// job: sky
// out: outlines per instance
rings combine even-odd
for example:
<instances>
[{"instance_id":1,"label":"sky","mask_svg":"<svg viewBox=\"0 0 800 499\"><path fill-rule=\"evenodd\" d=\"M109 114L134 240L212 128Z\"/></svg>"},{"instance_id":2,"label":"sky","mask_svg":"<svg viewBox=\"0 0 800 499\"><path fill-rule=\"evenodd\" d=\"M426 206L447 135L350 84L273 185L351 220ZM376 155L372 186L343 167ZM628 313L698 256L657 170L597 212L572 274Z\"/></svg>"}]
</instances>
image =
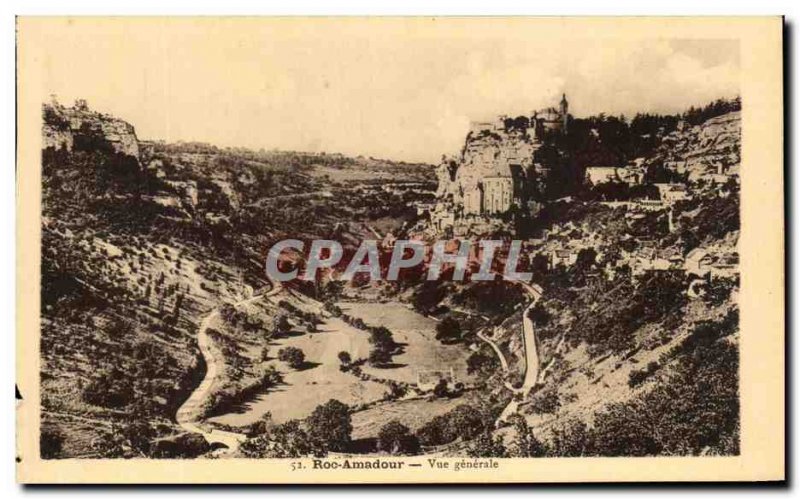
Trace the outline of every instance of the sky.
<instances>
[{"instance_id":1,"label":"sky","mask_svg":"<svg viewBox=\"0 0 800 499\"><path fill-rule=\"evenodd\" d=\"M340 153L410 161L437 162L442 155L459 151L471 120L486 120L502 113L514 116L557 103L565 92L575 117L601 113L632 116L637 112L675 113L723 97L739 95L740 48L737 40L598 36L524 22L503 25L497 20L450 22L396 20L392 22L301 20L169 20L149 19L105 21L96 19L71 21L44 29L35 43L43 69L42 94L55 93L63 104L84 97L92 108L132 122L140 139L202 141L224 146Z\"/></svg>"}]
</instances>

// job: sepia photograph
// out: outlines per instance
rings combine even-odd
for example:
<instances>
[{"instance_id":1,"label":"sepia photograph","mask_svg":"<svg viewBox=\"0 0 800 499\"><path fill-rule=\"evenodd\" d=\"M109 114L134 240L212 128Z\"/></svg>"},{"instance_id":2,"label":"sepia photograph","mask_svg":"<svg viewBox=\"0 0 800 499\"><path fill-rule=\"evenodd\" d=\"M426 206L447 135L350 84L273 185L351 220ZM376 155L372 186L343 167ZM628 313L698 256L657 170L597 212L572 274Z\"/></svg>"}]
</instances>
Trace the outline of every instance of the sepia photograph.
<instances>
[{"instance_id":1,"label":"sepia photograph","mask_svg":"<svg viewBox=\"0 0 800 499\"><path fill-rule=\"evenodd\" d=\"M165 467L153 481L341 482L571 481L567 474L541 475L544 466L588 464L629 457L632 471L600 475L602 481L775 479L783 477L783 267L781 19L567 18L22 18L17 18L19 116L18 231L18 374L18 468L33 481L95 481L55 470L92 470L95 465ZM751 39L761 40L763 72L755 72ZM749 416L760 410L777 418L767 431L763 419ZM755 353L753 337L761 337L768 356ZM640 457L653 469L635 478ZM230 468L231 479L206 474ZM681 464L658 470L660 459ZM742 464L761 459L762 471ZM277 460L272 472L257 463Z\"/></svg>"}]
</instances>

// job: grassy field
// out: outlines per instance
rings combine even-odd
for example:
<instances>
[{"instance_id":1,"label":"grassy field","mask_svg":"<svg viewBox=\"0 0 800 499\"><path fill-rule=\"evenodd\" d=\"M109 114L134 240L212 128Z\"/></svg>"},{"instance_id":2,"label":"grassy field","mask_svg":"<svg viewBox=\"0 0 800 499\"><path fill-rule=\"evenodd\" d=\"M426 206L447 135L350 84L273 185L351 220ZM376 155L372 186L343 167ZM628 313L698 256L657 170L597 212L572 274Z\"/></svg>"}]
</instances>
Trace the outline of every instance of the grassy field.
<instances>
[{"instance_id":1,"label":"grassy field","mask_svg":"<svg viewBox=\"0 0 800 499\"><path fill-rule=\"evenodd\" d=\"M272 364L284 374L284 384L260 396L254 401L246 405L241 413L230 413L211 419L211 421L234 426L245 426L258 420L267 412L271 412L274 421L279 422L308 416L315 407L333 398L347 404L358 404L379 400L387 391L386 386L373 382L365 382L352 375L339 370L340 361L336 355L343 349L359 356L367 356L369 349L367 333L353 328L337 318L329 318L313 333L294 333L271 342L269 364ZM289 346L302 349L306 357L306 366L297 371L276 359L278 350Z\"/></svg>"},{"instance_id":2,"label":"grassy field","mask_svg":"<svg viewBox=\"0 0 800 499\"><path fill-rule=\"evenodd\" d=\"M415 384L417 380L417 373L422 370L446 370L452 368L458 381L464 382L473 380L466 372L466 359L469 355L469 351L464 345L458 344L446 345L435 339L435 331L436 321L420 314L401 302L378 303L366 303L344 302L339 304L343 311L352 316L361 318L370 326L386 326L392 333L395 341L403 345L403 353L394 356L393 360L394 366L389 368L378 368L367 365L363 367L364 372L380 377Z\"/></svg>"}]
</instances>

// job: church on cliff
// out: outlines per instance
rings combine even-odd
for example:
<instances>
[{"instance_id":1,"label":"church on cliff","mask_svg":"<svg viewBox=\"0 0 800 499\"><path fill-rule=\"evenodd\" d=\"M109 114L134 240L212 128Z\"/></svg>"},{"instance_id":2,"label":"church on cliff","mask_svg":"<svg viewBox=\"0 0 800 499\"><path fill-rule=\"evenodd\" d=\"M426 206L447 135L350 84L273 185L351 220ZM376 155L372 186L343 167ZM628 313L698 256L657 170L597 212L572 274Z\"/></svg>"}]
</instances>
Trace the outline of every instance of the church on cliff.
<instances>
[{"instance_id":1,"label":"church on cliff","mask_svg":"<svg viewBox=\"0 0 800 499\"><path fill-rule=\"evenodd\" d=\"M432 217L435 224L446 225L460 219L496 217L509 212L515 208L524 209L531 200L531 184L538 178L547 174L547 168L536 161L536 151L540 149L546 136L567 133L569 120L567 95L563 95L558 107L550 107L515 118L500 116L493 122L472 122L460 156L453 158L444 157L437 170L438 183L437 196L440 203Z\"/></svg>"}]
</instances>

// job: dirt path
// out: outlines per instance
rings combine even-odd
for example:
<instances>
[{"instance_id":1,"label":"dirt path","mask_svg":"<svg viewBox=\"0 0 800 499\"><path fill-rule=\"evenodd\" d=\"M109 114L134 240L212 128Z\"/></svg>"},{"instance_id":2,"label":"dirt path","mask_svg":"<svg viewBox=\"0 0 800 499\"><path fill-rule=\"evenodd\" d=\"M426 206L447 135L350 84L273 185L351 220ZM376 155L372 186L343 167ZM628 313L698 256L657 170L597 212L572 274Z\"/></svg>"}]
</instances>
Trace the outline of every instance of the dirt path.
<instances>
[{"instance_id":1,"label":"dirt path","mask_svg":"<svg viewBox=\"0 0 800 499\"><path fill-rule=\"evenodd\" d=\"M484 335L483 330L479 330L477 334L478 338L488 344L495 352L501 364L502 369L504 373L508 373L509 369L507 361L504 355L499 347L493 340L488 337Z\"/></svg>"},{"instance_id":2,"label":"dirt path","mask_svg":"<svg viewBox=\"0 0 800 499\"><path fill-rule=\"evenodd\" d=\"M181 428L188 432L201 434L210 445L221 444L227 447L219 451L219 454L232 454L246 438L243 434L218 430L211 428L207 430L201 426L201 411L204 402L210 394L216 383L218 373L224 370L224 362L215 347L207 331L212 322L219 317L219 309L213 309L201 322L198 332L198 345L207 367L206 373L200 384L178 410L176 414L176 421ZM236 308L276 294L281 291L282 287L273 287L268 293L258 294L233 304Z\"/></svg>"}]
</instances>

